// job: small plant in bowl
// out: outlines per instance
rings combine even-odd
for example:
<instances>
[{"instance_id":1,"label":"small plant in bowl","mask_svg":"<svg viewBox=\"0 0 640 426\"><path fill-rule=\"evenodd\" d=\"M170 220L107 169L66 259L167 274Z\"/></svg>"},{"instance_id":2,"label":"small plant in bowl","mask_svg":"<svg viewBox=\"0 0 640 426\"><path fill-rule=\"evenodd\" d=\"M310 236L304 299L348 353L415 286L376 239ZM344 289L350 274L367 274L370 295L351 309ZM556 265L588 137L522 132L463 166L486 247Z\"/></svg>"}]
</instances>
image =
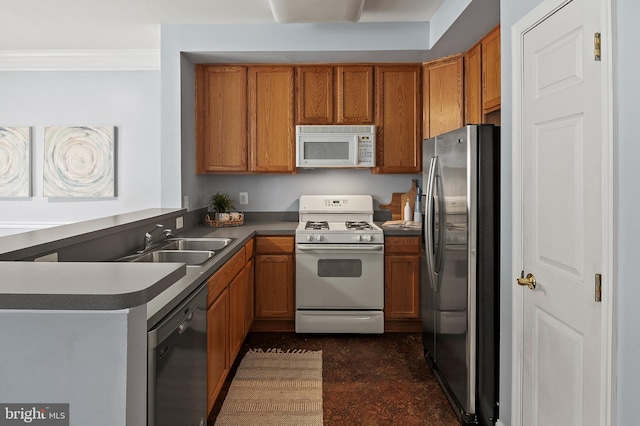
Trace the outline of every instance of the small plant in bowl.
<instances>
[{"instance_id":1,"label":"small plant in bowl","mask_svg":"<svg viewBox=\"0 0 640 426\"><path fill-rule=\"evenodd\" d=\"M228 194L224 192L219 191L210 197L209 202L209 206L211 211L215 212L216 218L217 220L224 221L229 220L229 213L234 207L234 199Z\"/></svg>"}]
</instances>

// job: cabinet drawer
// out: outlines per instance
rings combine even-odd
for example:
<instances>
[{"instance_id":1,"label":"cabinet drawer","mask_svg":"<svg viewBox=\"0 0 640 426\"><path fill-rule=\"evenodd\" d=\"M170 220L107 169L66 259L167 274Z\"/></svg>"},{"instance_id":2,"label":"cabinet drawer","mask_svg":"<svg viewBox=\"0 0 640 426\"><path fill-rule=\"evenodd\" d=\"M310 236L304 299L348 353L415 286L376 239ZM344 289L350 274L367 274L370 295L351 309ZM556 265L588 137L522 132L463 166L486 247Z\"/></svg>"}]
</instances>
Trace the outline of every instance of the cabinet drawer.
<instances>
[{"instance_id":1,"label":"cabinet drawer","mask_svg":"<svg viewBox=\"0 0 640 426\"><path fill-rule=\"evenodd\" d=\"M250 239L245 245L245 262L248 262L253 258L254 254L254 239Z\"/></svg>"},{"instance_id":2,"label":"cabinet drawer","mask_svg":"<svg viewBox=\"0 0 640 426\"><path fill-rule=\"evenodd\" d=\"M420 237L416 236L409 237L385 237L385 254L411 254L420 255L421 249Z\"/></svg>"},{"instance_id":3,"label":"cabinet drawer","mask_svg":"<svg viewBox=\"0 0 640 426\"><path fill-rule=\"evenodd\" d=\"M269 236L267 237L256 237L256 254L289 254L293 253L294 249L294 238L289 236L281 237Z\"/></svg>"},{"instance_id":4,"label":"cabinet drawer","mask_svg":"<svg viewBox=\"0 0 640 426\"><path fill-rule=\"evenodd\" d=\"M243 247L215 273L208 279L208 307L212 304L233 279L242 269L245 263L245 248Z\"/></svg>"}]
</instances>

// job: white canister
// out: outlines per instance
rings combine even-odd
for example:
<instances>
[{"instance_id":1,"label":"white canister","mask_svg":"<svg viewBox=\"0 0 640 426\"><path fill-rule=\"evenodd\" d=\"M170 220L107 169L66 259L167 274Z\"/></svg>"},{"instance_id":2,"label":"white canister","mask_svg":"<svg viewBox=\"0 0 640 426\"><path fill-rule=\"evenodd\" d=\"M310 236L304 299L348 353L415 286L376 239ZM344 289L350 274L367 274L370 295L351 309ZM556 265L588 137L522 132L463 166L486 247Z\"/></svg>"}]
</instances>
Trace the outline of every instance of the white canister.
<instances>
[{"instance_id":1,"label":"white canister","mask_svg":"<svg viewBox=\"0 0 640 426\"><path fill-rule=\"evenodd\" d=\"M407 199L404 207L404 211L403 220L406 221L411 221L412 219L412 210L409 201L409 199Z\"/></svg>"}]
</instances>

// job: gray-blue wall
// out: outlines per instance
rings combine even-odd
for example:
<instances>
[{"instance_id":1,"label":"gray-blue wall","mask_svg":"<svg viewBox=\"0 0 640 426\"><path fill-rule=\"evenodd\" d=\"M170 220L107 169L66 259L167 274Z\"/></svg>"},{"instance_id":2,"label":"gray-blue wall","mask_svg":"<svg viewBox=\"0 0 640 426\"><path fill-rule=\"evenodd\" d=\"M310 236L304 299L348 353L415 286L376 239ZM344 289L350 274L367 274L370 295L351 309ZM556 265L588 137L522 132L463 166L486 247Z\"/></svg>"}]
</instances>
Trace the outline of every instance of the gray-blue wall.
<instances>
[{"instance_id":1,"label":"gray-blue wall","mask_svg":"<svg viewBox=\"0 0 640 426\"><path fill-rule=\"evenodd\" d=\"M638 184L640 177L637 161L640 156L640 144L637 139L640 134L640 126L638 101L640 97L640 81L638 74L640 63L637 44L640 39L640 29L637 20L640 15L640 3L634 0L618 0L614 26L617 36L617 48L613 54L618 56L614 72L617 115L617 172L614 177L617 181L617 245L618 262L617 269L618 295L618 351L617 368L618 376L617 397L618 425L638 424L638 387L640 382L640 334L637 329L640 322L640 310L637 305L640 300L640 285L638 285L636 268L640 263L640 251L637 246L640 235L640 222L637 215L640 210L640 191Z\"/></svg>"},{"instance_id":2,"label":"gray-blue wall","mask_svg":"<svg viewBox=\"0 0 640 426\"><path fill-rule=\"evenodd\" d=\"M32 126L32 178L33 196L29 198L0 198L0 229L7 224L36 224L73 222L150 208L160 205L160 111L160 71L2 71L0 75L0 126ZM117 127L116 146L116 162L117 196L113 198L96 199L76 198L43 198L43 165L44 127L53 125L113 125Z\"/></svg>"}]
</instances>

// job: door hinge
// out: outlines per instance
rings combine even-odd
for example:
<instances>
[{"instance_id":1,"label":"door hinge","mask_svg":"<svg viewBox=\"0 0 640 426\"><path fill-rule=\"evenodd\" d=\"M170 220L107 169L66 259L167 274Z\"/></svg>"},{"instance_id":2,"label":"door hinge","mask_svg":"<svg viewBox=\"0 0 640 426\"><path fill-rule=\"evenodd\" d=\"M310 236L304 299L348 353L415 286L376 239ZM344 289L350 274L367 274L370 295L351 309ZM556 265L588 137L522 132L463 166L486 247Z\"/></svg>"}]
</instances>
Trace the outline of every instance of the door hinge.
<instances>
[{"instance_id":1,"label":"door hinge","mask_svg":"<svg viewBox=\"0 0 640 426\"><path fill-rule=\"evenodd\" d=\"M597 302L601 302L602 300L602 275L597 273L596 275L595 273L595 301Z\"/></svg>"},{"instance_id":2,"label":"door hinge","mask_svg":"<svg viewBox=\"0 0 640 426\"><path fill-rule=\"evenodd\" d=\"M601 61L601 34L597 32L595 33L594 34L594 60L597 61Z\"/></svg>"}]
</instances>

